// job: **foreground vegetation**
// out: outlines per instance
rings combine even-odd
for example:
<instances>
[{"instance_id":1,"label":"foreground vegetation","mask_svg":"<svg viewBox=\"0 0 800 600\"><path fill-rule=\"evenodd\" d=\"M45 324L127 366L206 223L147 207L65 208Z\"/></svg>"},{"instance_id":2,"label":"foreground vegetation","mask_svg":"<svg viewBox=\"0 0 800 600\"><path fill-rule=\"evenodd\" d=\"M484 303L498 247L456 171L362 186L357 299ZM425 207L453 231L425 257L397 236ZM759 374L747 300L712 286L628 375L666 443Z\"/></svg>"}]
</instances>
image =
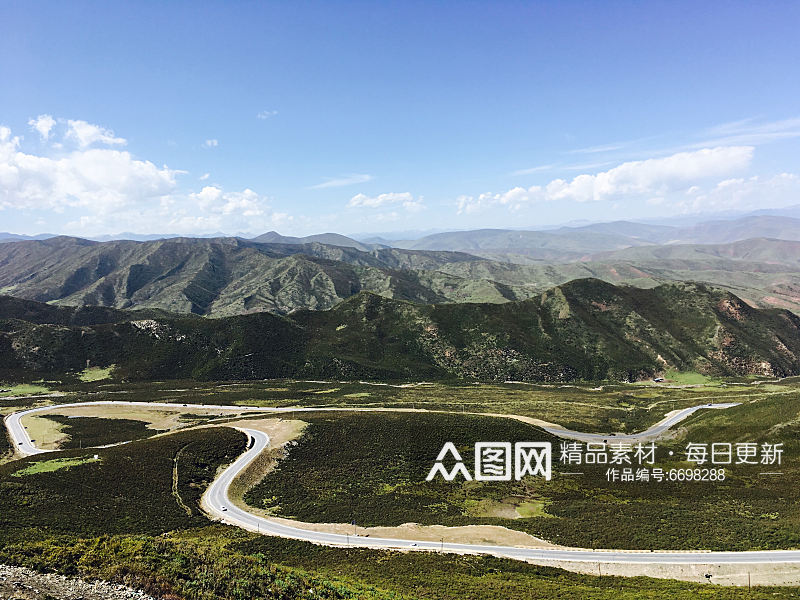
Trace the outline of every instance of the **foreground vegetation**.
<instances>
[{"instance_id":1,"label":"foreground vegetation","mask_svg":"<svg viewBox=\"0 0 800 600\"><path fill-rule=\"evenodd\" d=\"M218 526L160 536L107 536L85 539L64 536L35 542L0 545L0 562L125 583L169 600L249 600L256 598L281 600L322 599L409 600L472 600L501 598L509 600L581 598L587 600L632 600L649 599L694 600L699 597L715 600L796 598L797 588L731 588L643 578L599 577L576 574L553 568L534 566L516 561L484 557L392 552L321 547L307 543L259 536Z\"/></svg>"},{"instance_id":2,"label":"foreground vegetation","mask_svg":"<svg viewBox=\"0 0 800 600\"><path fill-rule=\"evenodd\" d=\"M218 465L228 462L244 449L244 436L228 428L188 431L98 451L100 461L88 461L77 449L16 461L0 466L0 562L125 583L169 600L243 600L260 597L287 600L312 598L394 600L456 600L490 598L585 598L591 600L654 598L695 599L699 593L710 599L789 598L796 592L787 588L740 590L642 578L592 577L508 560L480 557L325 548L301 542L261 537L228 527L214 526L197 510L199 497ZM454 435L461 436L476 432L482 418L453 416ZM512 434L517 424L494 419L499 429L487 431L493 434ZM422 423L414 429L423 436L436 431ZM53 461L62 461L61 468L48 470ZM178 479L172 488L176 460Z\"/></svg>"},{"instance_id":3,"label":"foreground vegetation","mask_svg":"<svg viewBox=\"0 0 800 600\"><path fill-rule=\"evenodd\" d=\"M800 432L800 393L794 380L757 384L746 381L703 380L680 388L646 385L560 386L435 384L410 387L336 382L149 383L85 382L75 379L39 383L66 396L0 400L0 410L7 412L39 403L102 399L151 400L190 403L344 406L388 406L472 412L510 412L547 418L577 428L637 428L658 420L666 410L711 401L740 401L741 406L721 411L701 411L682 424L678 438L662 448L679 450L688 441L768 441L785 443L783 476L764 480L756 470L733 466L724 484L642 485L607 484L602 473L587 469L581 478L557 474L553 481L459 485L422 482L444 440L456 441L469 466L473 441L551 439L535 427L517 421L464 414L402 413L290 413L311 423L304 438L248 498L255 505L307 520L392 524L410 521L451 525L483 523L505 525L569 545L653 548L784 548L800 545L800 511L796 489ZM72 450L0 464L0 561L124 581L173 598L399 598L406 599L533 598L789 598L798 590L783 588L745 591L646 579L596 578L499 559L325 548L292 541L258 537L210 524L198 509L198 498L219 467L244 451L244 436L228 428L192 430L100 450ZM103 443L144 432L140 421L77 418L60 420L74 438ZM572 412L574 421L561 420Z\"/></svg>"}]
</instances>

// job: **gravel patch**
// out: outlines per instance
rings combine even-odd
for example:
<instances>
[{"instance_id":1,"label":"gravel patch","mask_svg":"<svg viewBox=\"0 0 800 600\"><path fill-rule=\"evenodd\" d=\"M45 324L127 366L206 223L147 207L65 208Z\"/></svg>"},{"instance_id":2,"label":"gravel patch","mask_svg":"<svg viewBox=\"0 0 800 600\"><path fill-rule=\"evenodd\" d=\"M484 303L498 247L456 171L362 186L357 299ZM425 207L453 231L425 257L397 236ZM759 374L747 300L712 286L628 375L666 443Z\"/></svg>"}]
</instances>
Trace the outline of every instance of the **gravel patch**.
<instances>
[{"instance_id":1,"label":"gravel patch","mask_svg":"<svg viewBox=\"0 0 800 600\"><path fill-rule=\"evenodd\" d=\"M76 578L67 577L56 574L42 574L26 568L0 565L0 600L155 600L152 596L125 586L101 581L89 582Z\"/></svg>"}]
</instances>

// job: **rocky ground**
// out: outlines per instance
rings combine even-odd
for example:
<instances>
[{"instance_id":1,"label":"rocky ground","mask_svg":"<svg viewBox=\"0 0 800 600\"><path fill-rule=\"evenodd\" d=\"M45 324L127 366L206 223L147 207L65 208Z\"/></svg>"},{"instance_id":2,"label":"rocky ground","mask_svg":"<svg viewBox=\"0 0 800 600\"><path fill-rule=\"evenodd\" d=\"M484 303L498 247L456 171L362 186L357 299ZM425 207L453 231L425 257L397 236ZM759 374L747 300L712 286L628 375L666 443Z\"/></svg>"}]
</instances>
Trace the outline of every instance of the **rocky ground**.
<instances>
[{"instance_id":1,"label":"rocky ground","mask_svg":"<svg viewBox=\"0 0 800 600\"><path fill-rule=\"evenodd\" d=\"M103 582L89 582L79 579L53 574L43 574L24 568L0 565L0 600L155 600L151 596L124 586Z\"/></svg>"}]
</instances>

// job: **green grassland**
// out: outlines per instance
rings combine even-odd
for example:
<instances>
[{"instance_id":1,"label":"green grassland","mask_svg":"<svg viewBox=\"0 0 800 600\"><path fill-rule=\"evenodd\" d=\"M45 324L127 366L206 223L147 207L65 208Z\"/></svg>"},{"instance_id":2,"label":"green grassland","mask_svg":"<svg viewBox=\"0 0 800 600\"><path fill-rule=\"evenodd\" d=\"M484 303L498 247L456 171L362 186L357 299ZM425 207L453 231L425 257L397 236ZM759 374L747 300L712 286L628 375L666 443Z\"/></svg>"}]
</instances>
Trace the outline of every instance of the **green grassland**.
<instances>
[{"instance_id":1,"label":"green grassland","mask_svg":"<svg viewBox=\"0 0 800 600\"><path fill-rule=\"evenodd\" d=\"M14 477L23 477L29 475L35 475L41 473L46 473L69 468L89 463L100 459L94 459L93 456L60 458L35 462L22 469L15 471L11 474Z\"/></svg>"},{"instance_id":2,"label":"green grassland","mask_svg":"<svg viewBox=\"0 0 800 600\"><path fill-rule=\"evenodd\" d=\"M660 418L666 409L700 403L703 397L735 396L744 404L724 411L703 411L690 418L671 447L678 448L684 441L779 439L787 443L784 478L763 482L754 474L738 470L725 486L626 488L601 482L599 473L579 479L557 474L552 482L490 483L462 485L422 482L445 438L456 442L470 465L469 449L475 440L551 440L537 428L512 420L462 414L404 413L308 413L301 416L311 423L300 443L247 498L282 515L322 521L357 521L358 525L412 521L443 524L489 523L505 525L568 544L625 547L789 547L797 540L796 445L800 395L793 380L776 383L700 388L613 386L602 389L509 385L442 385L405 388L334 382L219 383L189 386L174 382L135 384L74 382L61 388L69 395L54 400L105 399L167 399L177 402L292 404L456 407L461 400L466 411L491 411L494 398L502 412L548 415L552 421L569 409L570 397L582 411L578 424L628 423L630 427ZM170 598L335 598L460 600L486 598L689 599L790 598L798 593L792 588L742 590L639 578L593 577L493 558L326 548L294 541L259 537L230 528L214 526L197 510L197 500L219 465L230 462L245 448L242 434L225 428L181 432L96 451L101 460L16 478L13 474L60 459L84 461L92 455L88 451L70 450L0 465L0 561L125 582ZM104 441L100 419L69 419L66 424ZM514 504L523 518L503 519L484 514L497 504ZM172 471L177 456L180 500L192 510L188 515L172 494ZM621 417L639 411L644 417Z\"/></svg>"},{"instance_id":3,"label":"green grassland","mask_svg":"<svg viewBox=\"0 0 800 600\"><path fill-rule=\"evenodd\" d=\"M165 598L194 600L268 598L287 600L313 598L385 600L453 600L491 598L585 598L590 600L656 598L694 599L700 594L709 599L790 598L797 591L789 588L756 588L752 592L731 588L720 588L642 578L593 577L496 558L326 548L295 541L261 537L232 528L212 525L197 510L197 499L219 464L228 462L244 449L244 440L240 433L225 428L185 432L98 451L102 460L45 472L41 466L61 459L82 461L87 456L74 450L59 452L56 460L50 456L25 459L0 467L0 562L125 583ZM453 434L468 439L480 429L489 434L513 434L517 423L500 421L485 426L478 417L452 417ZM176 502L171 489L173 461L178 454L179 494L194 514L188 515ZM435 417L421 414L422 422L414 428L423 440L435 431L424 422ZM23 469L30 473L21 478L12 477Z\"/></svg>"},{"instance_id":4,"label":"green grassland","mask_svg":"<svg viewBox=\"0 0 800 600\"><path fill-rule=\"evenodd\" d=\"M0 415L33 406L35 402L55 405L74 402L120 400L185 404L251 405L269 407L382 407L452 412L513 414L537 418L582 431L609 432L627 432L643 430L661 419L669 411L711 402L745 402L768 398L780 399L800 393L800 377L761 382L744 378L719 380L703 385L643 382L632 384L605 382L577 384L467 384L459 382L405 384L399 383L385 384L351 381L302 381L285 379L270 381L199 382L190 380L143 382L100 381L88 383L68 377L46 381L48 388L64 395L37 401L25 398L0 398Z\"/></svg>"},{"instance_id":5,"label":"green grassland","mask_svg":"<svg viewBox=\"0 0 800 600\"><path fill-rule=\"evenodd\" d=\"M410 597L434 600L473 600L488 599L518 600L537 599L636 600L668 598L674 600L757 598L789 598L798 592L793 588L756 588L752 590L701 585L645 578L599 577L571 573L560 569L530 565L520 562L490 557L445 555L426 553L392 553L355 549L328 548L294 541L263 537L240 543L236 546L240 551L259 552L277 562L293 565L332 577L350 577L368 581L384 589L394 590Z\"/></svg>"},{"instance_id":6,"label":"green grassland","mask_svg":"<svg viewBox=\"0 0 800 600\"><path fill-rule=\"evenodd\" d=\"M450 440L467 456L474 442L484 440L507 440L554 441L553 437L532 426L512 420L487 417L416 414L354 414L350 415L302 417L311 424L299 443L280 464L244 497L248 503L278 515L317 522L349 522L354 519L359 526L397 525L407 522L430 524L465 525L486 520L466 514L465 504L489 499L499 501L511 494L508 485L489 483L462 486L442 481L425 482L425 478L443 444Z\"/></svg>"},{"instance_id":7,"label":"green grassland","mask_svg":"<svg viewBox=\"0 0 800 600\"><path fill-rule=\"evenodd\" d=\"M269 407L315 406L322 407L381 407L435 410L450 412L486 412L521 415L541 419L582 431L627 432L644 429L658 421L669 411L711 402L741 402L759 398L789 396L800 391L800 377L758 384L744 378L719 380L705 385L682 385L647 382L635 384L604 382L577 384L467 384L460 382L446 382L411 384L382 384L353 381L302 381L285 379L270 381L197 382L190 380L143 382L126 382L100 381L89 384L64 377L59 381L49 381L47 386L66 395L46 399L49 403L57 404L81 401L122 400L184 404L205 404L250 405ZM32 406L28 400L0 398L0 414Z\"/></svg>"},{"instance_id":8,"label":"green grassland","mask_svg":"<svg viewBox=\"0 0 800 600\"><path fill-rule=\"evenodd\" d=\"M278 515L319 522L349 522L354 519L360 526L397 525L406 522L449 525L494 524L517 529L568 546L643 549L710 549L721 550L774 549L800 546L800 495L794 483L800 473L797 436L800 394L759 400L717 413L711 410L694 417L679 439L660 445L658 468L694 466L679 459L687 441L765 441L786 443L781 477L765 477L761 465L730 466L725 482L677 482L623 483L607 481L606 467L584 465L563 470L583 472L581 476L555 474L552 481L533 479L520 482L465 482L423 481L445 441L454 441L469 467L471 446L476 441L531 441L551 439L537 428L509 420L466 415L396 414L308 416L310 424L300 441L269 475L246 496L247 503ZM522 518L498 518L496 507L513 507ZM729 423L730 432L719 427L712 436L707 421ZM777 424L783 417L789 418L786 428ZM674 460L665 454L674 450Z\"/></svg>"},{"instance_id":9,"label":"green grassland","mask_svg":"<svg viewBox=\"0 0 800 600\"><path fill-rule=\"evenodd\" d=\"M61 451L56 458L84 461L77 465L52 471L42 470L41 463L52 463L54 455L35 456L0 465L0 540L28 540L56 535L96 536L101 534L134 533L158 534L178 528L199 526L208 523L198 509L199 499L205 487L213 478L219 465L228 463L244 451L246 440L242 433L228 428L214 428L180 433L104 449ZM173 471L177 460L179 502L173 494ZM12 475L24 471L37 473L16 478ZM94 454L99 454L100 461L85 461Z\"/></svg>"},{"instance_id":10,"label":"green grassland","mask_svg":"<svg viewBox=\"0 0 800 600\"><path fill-rule=\"evenodd\" d=\"M40 394L46 394L52 391L48 387L34 383L23 383L7 385L0 382L0 397L35 395Z\"/></svg>"},{"instance_id":11,"label":"green grassland","mask_svg":"<svg viewBox=\"0 0 800 600\"><path fill-rule=\"evenodd\" d=\"M84 382L91 382L104 380L110 378L113 365L104 368L102 367L89 367L79 374L79 379Z\"/></svg>"},{"instance_id":12,"label":"green grassland","mask_svg":"<svg viewBox=\"0 0 800 600\"><path fill-rule=\"evenodd\" d=\"M86 448L136 440L156 434L159 431L148 428L146 423L142 421L127 419L88 417L70 417L62 415L43 415L44 418L54 421L60 425L61 431L67 435L68 439L60 444L60 449L81 448Z\"/></svg>"}]
</instances>

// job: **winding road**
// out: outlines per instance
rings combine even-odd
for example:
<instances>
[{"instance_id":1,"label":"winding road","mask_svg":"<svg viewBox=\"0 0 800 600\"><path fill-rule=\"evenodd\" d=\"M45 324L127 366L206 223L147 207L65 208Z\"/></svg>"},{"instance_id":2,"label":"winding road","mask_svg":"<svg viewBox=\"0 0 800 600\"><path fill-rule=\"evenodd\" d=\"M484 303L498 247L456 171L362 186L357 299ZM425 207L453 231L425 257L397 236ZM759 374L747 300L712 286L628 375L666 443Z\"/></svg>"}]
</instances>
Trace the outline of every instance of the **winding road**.
<instances>
[{"instance_id":1,"label":"winding road","mask_svg":"<svg viewBox=\"0 0 800 600\"><path fill-rule=\"evenodd\" d=\"M381 549L419 550L469 554L483 554L528 561L561 561L565 562L682 565L713 564L722 565L800 563L800 550L748 551L741 552L593 550L574 548L527 548L507 546L407 540L321 532L299 528L265 517L252 514L236 506L228 496L232 482L257 456L269 446L270 440L266 433L252 429L238 428L249 436L251 442L248 449L214 481L203 496L203 504L208 513L223 522L256 532L333 546L346 546ZM181 407L177 404L116 401L103 401L54 405L17 412L5 417L5 424L19 452L25 456L47 452L35 446L21 422L23 416L66 407L101 405L129 405L172 408ZM726 408L734 404L715 404L698 406L674 412L646 431L628 436L619 435L587 434L554 427L548 429L555 435L584 440L587 435L604 439L639 439L656 437L698 410L705 408ZM289 413L324 410L375 411L380 409L328 408L275 408L209 405L189 405L195 408L241 412Z\"/></svg>"}]
</instances>

